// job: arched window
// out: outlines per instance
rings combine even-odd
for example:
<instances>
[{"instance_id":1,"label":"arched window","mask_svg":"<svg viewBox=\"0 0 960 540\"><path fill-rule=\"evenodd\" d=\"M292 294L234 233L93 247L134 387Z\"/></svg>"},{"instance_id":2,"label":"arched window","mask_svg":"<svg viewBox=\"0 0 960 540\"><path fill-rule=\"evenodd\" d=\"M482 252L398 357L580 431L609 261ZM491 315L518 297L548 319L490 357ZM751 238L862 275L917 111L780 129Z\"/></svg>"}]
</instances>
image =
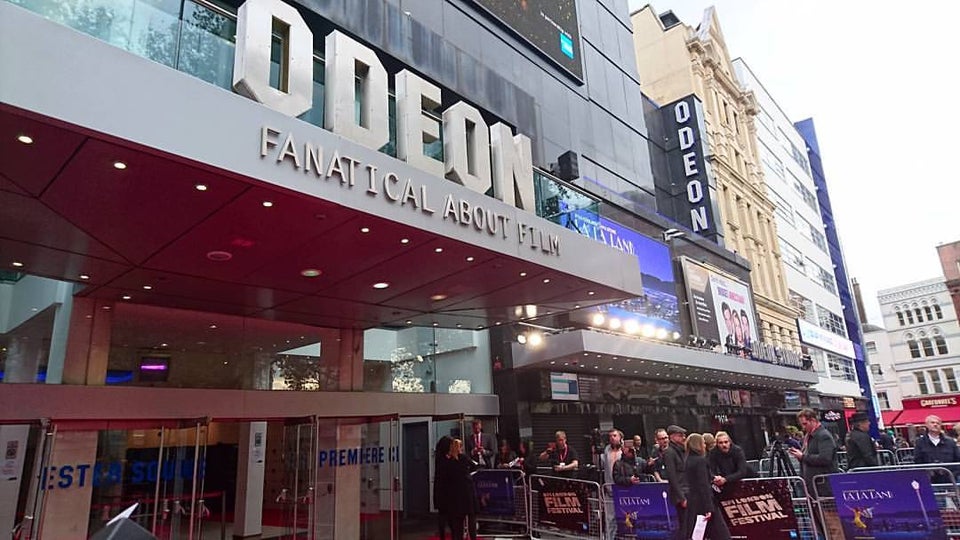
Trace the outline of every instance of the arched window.
<instances>
[{"instance_id":1,"label":"arched window","mask_svg":"<svg viewBox=\"0 0 960 540\"><path fill-rule=\"evenodd\" d=\"M917 341L913 339L909 339L907 342L910 352L912 358L920 358L921 356L919 347Z\"/></svg>"},{"instance_id":2,"label":"arched window","mask_svg":"<svg viewBox=\"0 0 960 540\"><path fill-rule=\"evenodd\" d=\"M948 354L948 350L945 338L942 336L938 335L934 337L937 349L939 355L944 355Z\"/></svg>"},{"instance_id":3,"label":"arched window","mask_svg":"<svg viewBox=\"0 0 960 540\"><path fill-rule=\"evenodd\" d=\"M939 305L934 305L933 308L934 311L937 319L942 319L943 317L942 311Z\"/></svg>"},{"instance_id":4,"label":"arched window","mask_svg":"<svg viewBox=\"0 0 960 540\"><path fill-rule=\"evenodd\" d=\"M906 325L905 324L904 316L903 314L899 308L899 307L896 308L896 313L898 320L900 326Z\"/></svg>"},{"instance_id":5,"label":"arched window","mask_svg":"<svg viewBox=\"0 0 960 540\"><path fill-rule=\"evenodd\" d=\"M922 344L923 352L924 356L934 356L935 354L932 341L928 338L924 337L920 339L921 346Z\"/></svg>"},{"instance_id":6,"label":"arched window","mask_svg":"<svg viewBox=\"0 0 960 540\"><path fill-rule=\"evenodd\" d=\"M933 316L931 307L924 301L923 304L923 308L925 312L927 320L933 320Z\"/></svg>"},{"instance_id":7,"label":"arched window","mask_svg":"<svg viewBox=\"0 0 960 540\"><path fill-rule=\"evenodd\" d=\"M909 324L914 324L914 320L912 312L908 307L905 311L906 316Z\"/></svg>"},{"instance_id":8,"label":"arched window","mask_svg":"<svg viewBox=\"0 0 960 540\"><path fill-rule=\"evenodd\" d=\"M914 307L914 311L916 315L917 322L923 322L923 319L921 309L918 307Z\"/></svg>"}]
</instances>

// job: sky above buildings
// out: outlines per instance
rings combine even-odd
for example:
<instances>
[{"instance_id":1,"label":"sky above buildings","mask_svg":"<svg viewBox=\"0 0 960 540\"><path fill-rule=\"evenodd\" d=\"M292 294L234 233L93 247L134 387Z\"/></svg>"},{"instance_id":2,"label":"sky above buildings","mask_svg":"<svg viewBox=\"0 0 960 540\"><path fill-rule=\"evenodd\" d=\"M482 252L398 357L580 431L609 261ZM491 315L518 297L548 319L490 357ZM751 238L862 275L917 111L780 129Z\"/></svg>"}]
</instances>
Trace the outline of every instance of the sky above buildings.
<instances>
[{"instance_id":1,"label":"sky above buildings","mask_svg":"<svg viewBox=\"0 0 960 540\"><path fill-rule=\"evenodd\" d=\"M671 9L686 25L697 26L706 8L715 5L731 59L741 56L793 122L813 116L837 225L844 248L849 274L861 283L869 323L882 324L876 293L880 289L942 276L935 245L960 239L960 179L957 170L959 152L960 110L953 97L960 92L956 79L957 54L952 27L960 17L960 3L945 0L904 3L885 0L832 2L825 0L660 0L650 4L658 14ZM649 2L629 0L630 11L639 9Z\"/></svg>"}]
</instances>

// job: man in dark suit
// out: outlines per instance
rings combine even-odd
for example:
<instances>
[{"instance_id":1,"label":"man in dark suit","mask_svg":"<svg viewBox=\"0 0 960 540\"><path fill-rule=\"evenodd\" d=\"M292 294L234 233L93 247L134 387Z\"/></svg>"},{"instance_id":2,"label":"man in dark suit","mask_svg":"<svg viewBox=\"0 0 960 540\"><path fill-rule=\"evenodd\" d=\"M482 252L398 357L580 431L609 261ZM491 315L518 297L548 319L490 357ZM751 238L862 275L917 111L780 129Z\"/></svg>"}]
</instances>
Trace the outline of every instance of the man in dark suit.
<instances>
[{"instance_id":1,"label":"man in dark suit","mask_svg":"<svg viewBox=\"0 0 960 540\"><path fill-rule=\"evenodd\" d=\"M466 448L470 459L480 467L489 468L493 465L492 461L496 447L493 436L482 431L482 423L479 419L472 422L472 432L466 439Z\"/></svg>"},{"instance_id":2,"label":"man in dark suit","mask_svg":"<svg viewBox=\"0 0 960 540\"><path fill-rule=\"evenodd\" d=\"M804 408L797 414L798 422L805 435L803 441L803 450L790 448L789 453L799 460L803 478L811 497L815 495L813 481L815 476L840 472L837 465L837 446L834 438L828 430L822 426L816 412L808 408ZM819 493L821 497L830 493ZM821 488L825 487L830 485L825 483Z\"/></svg>"},{"instance_id":3,"label":"man in dark suit","mask_svg":"<svg viewBox=\"0 0 960 540\"><path fill-rule=\"evenodd\" d=\"M745 454L741 447L733 443L729 434L724 431L719 431L716 435L716 447L708 453L708 462L713 473L712 484L723 492L729 492L740 480L754 476L747 464Z\"/></svg>"},{"instance_id":4,"label":"man in dark suit","mask_svg":"<svg viewBox=\"0 0 960 540\"><path fill-rule=\"evenodd\" d=\"M669 444L663 454L663 459L667 475L671 502L675 505L678 521L681 525L673 537L677 539L689 538L691 532L685 530L687 501L689 488L686 481L685 468L686 450L684 445L686 438L686 429L676 425L671 425L666 428L669 439Z\"/></svg>"},{"instance_id":5,"label":"man in dark suit","mask_svg":"<svg viewBox=\"0 0 960 540\"><path fill-rule=\"evenodd\" d=\"M879 466L876 445L868 433L870 420L868 414L863 412L858 412L852 415L850 422L852 429L847 435L846 444L848 464L848 470L863 467Z\"/></svg>"}]
</instances>

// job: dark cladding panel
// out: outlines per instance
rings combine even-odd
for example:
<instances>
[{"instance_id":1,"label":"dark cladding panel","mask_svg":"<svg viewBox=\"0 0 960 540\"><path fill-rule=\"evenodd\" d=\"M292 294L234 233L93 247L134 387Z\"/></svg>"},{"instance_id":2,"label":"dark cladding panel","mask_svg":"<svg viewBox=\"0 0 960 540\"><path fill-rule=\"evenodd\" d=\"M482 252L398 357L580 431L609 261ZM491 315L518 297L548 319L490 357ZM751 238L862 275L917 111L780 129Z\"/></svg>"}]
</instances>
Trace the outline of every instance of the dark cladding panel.
<instances>
[{"instance_id":1,"label":"dark cladding panel","mask_svg":"<svg viewBox=\"0 0 960 540\"><path fill-rule=\"evenodd\" d=\"M696 96L690 95L661 108L669 176L657 178L658 187L669 194L672 204L663 206L663 210L673 207L677 213L668 217L723 246L723 233L719 210L715 179L705 158L707 151L702 103Z\"/></svg>"}]
</instances>

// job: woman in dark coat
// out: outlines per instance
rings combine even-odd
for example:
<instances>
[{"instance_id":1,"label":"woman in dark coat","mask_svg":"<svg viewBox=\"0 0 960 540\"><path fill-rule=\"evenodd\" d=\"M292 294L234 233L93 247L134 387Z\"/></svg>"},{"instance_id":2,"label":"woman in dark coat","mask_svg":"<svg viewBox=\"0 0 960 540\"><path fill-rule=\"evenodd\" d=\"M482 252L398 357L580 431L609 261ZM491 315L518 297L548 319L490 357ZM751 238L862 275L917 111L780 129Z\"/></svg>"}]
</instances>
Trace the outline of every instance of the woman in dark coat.
<instances>
[{"instance_id":1,"label":"woman in dark coat","mask_svg":"<svg viewBox=\"0 0 960 540\"><path fill-rule=\"evenodd\" d=\"M476 540L477 536L476 507L472 478L470 477L471 463L469 459L463 455L463 442L458 439L453 439L448 452L439 464L437 479L439 483L438 494L443 504L454 539L459 540L462 536L465 517L468 522L470 540Z\"/></svg>"},{"instance_id":2,"label":"woman in dark coat","mask_svg":"<svg viewBox=\"0 0 960 540\"><path fill-rule=\"evenodd\" d=\"M441 476L441 460L445 460L450 448L452 442L452 438L446 435L440 438L435 448L434 457L435 461L434 466L434 475L433 496L434 504L438 512L438 532L439 540L445 540L446 536L445 533L448 522L443 496L440 489L444 482Z\"/></svg>"},{"instance_id":3,"label":"woman in dark coat","mask_svg":"<svg viewBox=\"0 0 960 540\"><path fill-rule=\"evenodd\" d=\"M705 537L711 540L730 540L731 536L721 512L716 503L711 486L712 477L705 454L705 444L702 434L691 434L687 437L686 444L687 454L684 472L689 489L686 512L685 538L689 538L693 531L697 515L705 515L708 519Z\"/></svg>"}]
</instances>

